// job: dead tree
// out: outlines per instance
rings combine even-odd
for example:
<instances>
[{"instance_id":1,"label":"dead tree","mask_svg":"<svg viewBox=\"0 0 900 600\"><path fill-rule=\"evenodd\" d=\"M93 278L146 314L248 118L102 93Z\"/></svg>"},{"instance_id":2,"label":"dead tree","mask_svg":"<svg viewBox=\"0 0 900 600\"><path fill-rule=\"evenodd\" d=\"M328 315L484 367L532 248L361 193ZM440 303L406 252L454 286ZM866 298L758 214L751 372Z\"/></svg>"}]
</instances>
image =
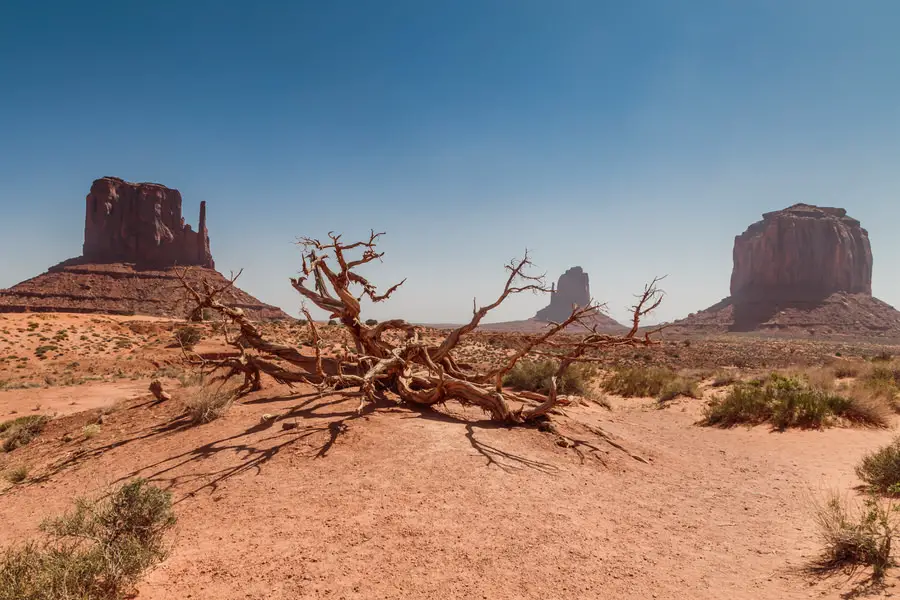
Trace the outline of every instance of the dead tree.
<instances>
[{"instance_id":1,"label":"dead tree","mask_svg":"<svg viewBox=\"0 0 900 600\"><path fill-rule=\"evenodd\" d=\"M618 346L650 345L656 343L651 337L658 329L638 336L641 318L660 304L663 295L655 279L646 287L633 308L631 331L621 336L598 332L589 322L603 307L592 302L583 307L574 306L567 320L548 324L546 331L523 338L520 348L501 365L480 371L459 363L454 355L464 337L473 332L489 312L501 305L509 296L526 292L549 292L542 277L527 273L532 264L527 255L506 265L508 276L499 297L487 306L474 306L470 321L452 331L437 344L424 341L422 328L399 318L368 326L360 316L363 297L375 303L387 300L405 282L401 281L380 295L374 285L356 271L360 267L383 257L376 249L380 233L372 232L368 240L345 244L339 235L330 234L327 242L304 237L299 243L303 250L302 276L290 279L292 286L300 295L341 323L354 342L356 353L352 362L332 361L329 373L323 366L318 329L304 308L316 356L303 355L297 348L269 341L241 309L229 306L217 299L237 278L216 289L204 282L202 291L189 284L184 270L178 276L197 304L196 310L212 309L235 324L240 334L228 343L240 349L240 357L211 364L213 368L229 368L228 376L244 373L246 387L259 387L262 372L282 383L309 383L327 392L360 398L359 408L391 395L411 405L433 405L450 401L477 406L488 412L494 421L518 425L543 417L561 402L556 383L573 363L600 361L602 351ZM503 379L523 358L550 357L559 363L547 394L503 389ZM572 324L584 332L577 336L561 335Z\"/></svg>"}]
</instances>

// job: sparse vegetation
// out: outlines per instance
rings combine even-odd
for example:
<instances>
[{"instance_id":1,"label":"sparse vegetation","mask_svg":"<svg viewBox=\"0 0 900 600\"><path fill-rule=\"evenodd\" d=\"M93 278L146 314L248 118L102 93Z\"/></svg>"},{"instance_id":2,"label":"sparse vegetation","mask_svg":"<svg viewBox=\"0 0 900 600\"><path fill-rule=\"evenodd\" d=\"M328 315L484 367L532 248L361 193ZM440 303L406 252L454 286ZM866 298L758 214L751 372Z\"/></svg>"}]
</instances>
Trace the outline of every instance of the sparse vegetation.
<instances>
[{"instance_id":1,"label":"sparse vegetation","mask_svg":"<svg viewBox=\"0 0 900 600\"><path fill-rule=\"evenodd\" d=\"M542 393L549 393L552 376L556 373L559 366L557 362L552 360L542 360L538 361L520 361L515 366L503 379L503 384L517 390L524 390ZM557 383L558 393L565 395L589 396L590 392L589 384L596 375L596 371L592 366L585 364L577 364L569 367Z\"/></svg>"},{"instance_id":2,"label":"sparse vegetation","mask_svg":"<svg viewBox=\"0 0 900 600\"><path fill-rule=\"evenodd\" d=\"M740 381L740 375L734 370L729 370L723 369L716 372L712 377L711 386L716 388L723 387L734 384Z\"/></svg>"},{"instance_id":3,"label":"sparse vegetation","mask_svg":"<svg viewBox=\"0 0 900 600\"><path fill-rule=\"evenodd\" d=\"M24 464L9 470L4 474L7 481L13 484L18 484L23 482L27 479L29 472L29 468Z\"/></svg>"},{"instance_id":4,"label":"sparse vegetation","mask_svg":"<svg viewBox=\"0 0 900 600\"><path fill-rule=\"evenodd\" d=\"M889 444L873 452L866 454L855 469L857 476L863 481L874 491L887 493L900 484L900 437L897 437Z\"/></svg>"},{"instance_id":5,"label":"sparse vegetation","mask_svg":"<svg viewBox=\"0 0 900 600\"><path fill-rule=\"evenodd\" d=\"M179 327L175 332L175 338L178 343L187 350L191 350L202 338L201 332L197 327L189 326Z\"/></svg>"},{"instance_id":6,"label":"sparse vegetation","mask_svg":"<svg viewBox=\"0 0 900 600\"><path fill-rule=\"evenodd\" d=\"M678 397L700 398L701 394L697 382L686 377L679 376L667 383L663 388L657 397L660 402L666 402L674 399Z\"/></svg>"},{"instance_id":7,"label":"sparse vegetation","mask_svg":"<svg viewBox=\"0 0 900 600\"><path fill-rule=\"evenodd\" d=\"M60 518L44 522L42 528L47 538L7 550L0 560L0 600L117 600L125 597L142 574L165 557L164 535L175 523L169 494L139 479L120 487L108 498L98 502L78 500L74 511Z\"/></svg>"},{"instance_id":8,"label":"sparse vegetation","mask_svg":"<svg viewBox=\"0 0 900 600\"><path fill-rule=\"evenodd\" d=\"M873 578L879 580L883 578L888 568L894 565L891 555L892 540L897 531L896 509L891 502L886 503L870 495L862 509L852 507L846 500L836 493L832 493L823 505L817 507L816 519L824 549L822 555L812 566L813 571L823 573L838 571L852 575L861 568L871 568Z\"/></svg>"},{"instance_id":9,"label":"sparse vegetation","mask_svg":"<svg viewBox=\"0 0 900 600\"><path fill-rule=\"evenodd\" d=\"M890 406L877 397L858 393L837 393L815 388L805 379L774 373L765 378L737 384L724 398L715 400L707 408L704 424L728 427L742 423L753 425L769 422L777 429L785 429L790 427L817 428L830 424L833 419L840 418L856 423L883 427L888 425L891 412Z\"/></svg>"},{"instance_id":10,"label":"sparse vegetation","mask_svg":"<svg viewBox=\"0 0 900 600\"><path fill-rule=\"evenodd\" d=\"M49 421L49 417L45 415L28 415L0 423L0 439L3 440L2 447L5 452L10 452L22 446L26 445L39 435Z\"/></svg>"},{"instance_id":11,"label":"sparse vegetation","mask_svg":"<svg viewBox=\"0 0 900 600\"><path fill-rule=\"evenodd\" d=\"M197 424L205 424L217 419L225 414L237 396L237 390L221 384L216 386L210 385L201 388L198 393L188 400L186 407L192 423Z\"/></svg>"},{"instance_id":12,"label":"sparse vegetation","mask_svg":"<svg viewBox=\"0 0 900 600\"><path fill-rule=\"evenodd\" d=\"M96 424L89 424L84 426L82 430L82 434L85 439L90 439L94 437L100 433L101 429L100 425L95 423Z\"/></svg>"}]
</instances>

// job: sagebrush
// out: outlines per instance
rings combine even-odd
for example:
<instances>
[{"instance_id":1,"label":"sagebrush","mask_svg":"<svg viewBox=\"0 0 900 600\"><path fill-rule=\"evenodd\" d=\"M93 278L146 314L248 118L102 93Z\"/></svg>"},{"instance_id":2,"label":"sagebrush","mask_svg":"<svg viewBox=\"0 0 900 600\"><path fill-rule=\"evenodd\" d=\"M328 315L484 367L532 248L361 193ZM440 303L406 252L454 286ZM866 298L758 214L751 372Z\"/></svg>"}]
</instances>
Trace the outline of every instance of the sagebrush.
<instances>
[{"instance_id":1,"label":"sagebrush","mask_svg":"<svg viewBox=\"0 0 900 600\"><path fill-rule=\"evenodd\" d=\"M170 494L139 479L123 485L107 498L99 501L78 500L73 511L59 518L46 521L40 527L47 537L7 550L0 560L0 600L116 600L126 597L142 574L165 557L164 535L175 523Z\"/></svg>"}]
</instances>

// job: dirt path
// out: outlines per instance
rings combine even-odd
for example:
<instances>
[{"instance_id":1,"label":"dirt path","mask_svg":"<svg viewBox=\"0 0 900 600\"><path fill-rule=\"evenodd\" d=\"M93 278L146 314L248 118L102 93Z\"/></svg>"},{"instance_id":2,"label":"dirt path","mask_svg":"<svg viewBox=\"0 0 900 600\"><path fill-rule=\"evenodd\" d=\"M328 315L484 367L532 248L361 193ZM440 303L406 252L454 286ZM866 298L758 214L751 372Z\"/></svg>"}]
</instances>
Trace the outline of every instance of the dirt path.
<instances>
[{"instance_id":1,"label":"dirt path","mask_svg":"<svg viewBox=\"0 0 900 600\"><path fill-rule=\"evenodd\" d=\"M61 416L95 408L101 408L125 400L131 399L147 394L149 380L130 380L113 382L96 382L74 386L10 390L0 391L0 420L34 412L51 415L55 414Z\"/></svg>"},{"instance_id":2,"label":"dirt path","mask_svg":"<svg viewBox=\"0 0 900 600\"><path fill-rule=\"evenodd\" d=\"M386 408L354 420L355 403L296 393L286 397L256 396L210 425L188 428L175 405L129 407L112 414L102 433L76 450L57 441L61 429L16 458L43 467L65 465L40 484L16 487L0 499L1 543L27 536L43 516L61 510L73 495L95 492L120 479L140 475L172 490L179 520L170 558L141 584L139 599L449 598L674 598L838 598L852 588L838 579L810 584L797 571L817 550L809 497L820 489L854 485L853 466L863 453L890 440L896 432L871 430L771 433L766 428L721 430L695 427L700 402L690 400L659 411L639 401L619 402L612 413L594 406L570 410L574 421L601 426L649 464L640 463L599 440L576 422L569 430L581 453L557 446L553 437L533 430L495 428L474 414L451 416ZM259 423L263 413L279 415L279 421ZM295 421L299 428L284 431L281 423Z\"/></svg>"}]
</instances>

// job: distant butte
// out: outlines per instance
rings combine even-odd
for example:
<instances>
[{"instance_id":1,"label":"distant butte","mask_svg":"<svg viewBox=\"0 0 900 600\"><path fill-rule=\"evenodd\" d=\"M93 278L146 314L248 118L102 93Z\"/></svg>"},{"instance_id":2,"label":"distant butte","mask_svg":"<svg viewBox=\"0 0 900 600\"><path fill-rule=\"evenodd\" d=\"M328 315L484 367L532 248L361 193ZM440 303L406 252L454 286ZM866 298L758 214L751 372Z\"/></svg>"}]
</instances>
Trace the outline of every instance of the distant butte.
<instances>
[{"instance_id":1,"label":"distant butte","mask_svg":"<svg viewBox=\"0 0 900 600\"><path fill-rule=\"evenodd\" d=\"M589 276L580 266L574 266L565 271L559 278L550 295L550 303L544 309L540 309L532 319L482 325L482 329L496 331L534 332L546 329L548 323L563 321L568 318L575 306L586 307L591 300ZM608 333L623 331L625 327L605 314L598 312L588 318L586 324ZM568 327L573 330L584 328L574 323Z\"/></svg>"},{"instance_id":2,"label":"distant butte","mask_svg":"<svg viewBox=\"0 0 900 600\"><path fill-rule=\"evenodd\" d=\"M672 324L674 330L713 332L801 332L814 335L829 334L884 337L900 337L900 312L872 296L872 276L873 258L867 231L843 209L802 204L796 204L785 209L764 214L762 220L752 224L734 242L730 296L715 305Z\"/></svg>"},{"instance_id":3,"label":"distant butte","mask_svg":"<svg viewBox=\"0 0 900 600\"><path fill-rule=\"evenodd\" d=\"M195 232L182 216L182 199L179 191L154 183L131 183L115 177L105 177L94 181L86 198L83 255L52 267L45 273L0 292L0 312L59 312L131 314L179 318L186 318L192 307L175 273L175 267L191 267L189 278L195 285L203 279L216 286L226 283L225 277L215 270L206 223L206 202L201 202L198 228ZM223 300L242 309L255 319L281 319L290 317L278 308L263 303L235 286L223 293Z\"/></svg>"}]
</instances>

